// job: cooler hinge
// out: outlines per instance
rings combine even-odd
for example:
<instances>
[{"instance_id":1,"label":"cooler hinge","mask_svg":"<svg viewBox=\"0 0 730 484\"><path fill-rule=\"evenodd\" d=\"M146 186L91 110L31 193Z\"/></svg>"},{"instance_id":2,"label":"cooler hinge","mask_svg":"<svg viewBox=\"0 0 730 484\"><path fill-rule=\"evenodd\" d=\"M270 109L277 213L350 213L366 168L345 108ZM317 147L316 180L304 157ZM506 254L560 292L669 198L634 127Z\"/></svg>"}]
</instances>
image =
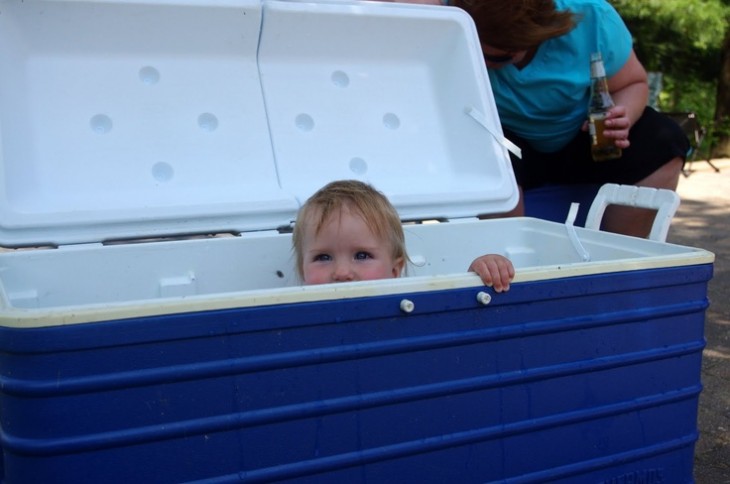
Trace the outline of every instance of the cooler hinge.
<instances>
[{"instance_id":1,"label":"cooler hinge","mask_svg":"<svg viewBox=\"0 0 730 484\"><path fill-rule=\"evenodd\" d=\"M73 250L93 248L102 247L104 243L98 242L87 242L89 243L66 244L61 245L57 246L57 249L66 250Z\"/></svg>"},{"instance_id":2,"label":"cooler hinge","mask_svg":"<svg viewBox=\"0 0 730 484\"><path fill-rule=\"evenodd\" d=\"M475 221L479 220L479 218L474 216L468 216L470 217L451 218L442 220L442 222L446 222L454 224L461 223L472 223Z\"/></svg>"}]
</instances>

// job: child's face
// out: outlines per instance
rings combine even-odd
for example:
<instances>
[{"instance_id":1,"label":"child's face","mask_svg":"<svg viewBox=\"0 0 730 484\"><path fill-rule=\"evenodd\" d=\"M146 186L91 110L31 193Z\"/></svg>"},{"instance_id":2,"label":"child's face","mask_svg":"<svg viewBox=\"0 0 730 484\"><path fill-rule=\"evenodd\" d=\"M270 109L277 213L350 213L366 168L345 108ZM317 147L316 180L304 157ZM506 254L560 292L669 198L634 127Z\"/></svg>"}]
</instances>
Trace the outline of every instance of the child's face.
<instances>
[{"instance_id":1,"label":"child's face","mask_svg":"<svg viewBox=\"0 0 730 484\"><path fill-rule=\"evenodd\" d=\"M340 210L332 213L323 224L319 233L315 233L315 224L311 223L306 226L302 243L303 267L304 284L317 284L390 278L399 277L404 261L393 259L390 244L372 233L361 216L345 206Z\"/></svg>"}]
</instances>

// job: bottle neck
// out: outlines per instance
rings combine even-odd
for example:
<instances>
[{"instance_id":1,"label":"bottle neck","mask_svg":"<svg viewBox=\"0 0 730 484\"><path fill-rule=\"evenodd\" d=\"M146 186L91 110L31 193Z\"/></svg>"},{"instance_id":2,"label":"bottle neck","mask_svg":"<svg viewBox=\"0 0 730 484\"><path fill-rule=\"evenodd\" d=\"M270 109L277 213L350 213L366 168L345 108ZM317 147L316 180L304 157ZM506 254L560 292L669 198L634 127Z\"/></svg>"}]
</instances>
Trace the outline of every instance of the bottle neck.
<instances>
[{"instance_id":1,"label":"bottle neck","mask_svg":"<svg viewBox=\"0 0 730 484\"><path fill-rule=\"evenodd\" d=\"M605 111L614 105L613 101L610 94L604 67L601 60L591 62L591 93L589 107L589 112L600 112Z\"/></svg>"},{"instance_id":2,"label":"bottle neck","mask_svg":"<svg viewBox=\"0 0 730 484\"><path fill-rule=\"evenodd\" d=\"M604 64L601 60L595 60L591 62L591 79L605 78L606 76Z\"/></svg>"}]
</instances>

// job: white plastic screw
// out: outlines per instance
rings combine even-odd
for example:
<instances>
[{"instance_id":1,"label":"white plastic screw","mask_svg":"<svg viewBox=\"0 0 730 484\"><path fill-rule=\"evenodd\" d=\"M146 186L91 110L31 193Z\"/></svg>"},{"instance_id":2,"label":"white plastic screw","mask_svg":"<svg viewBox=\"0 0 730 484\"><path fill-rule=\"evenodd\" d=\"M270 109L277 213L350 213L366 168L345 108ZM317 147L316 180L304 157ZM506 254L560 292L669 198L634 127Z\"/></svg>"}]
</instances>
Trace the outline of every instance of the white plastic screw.
<instances>
[{"instance_id":1,"label":"white plastic screw","mask_svg":"<svg viewBox=\"0 0 730 484\"><path fill-rule=\"evenodd\" d=\"M415 309L415 305L412 301L407 299L403 299L400 304L400 310L406 313L410 313Z\"/></svg>"},{"instance_id":2,"label":"white plastic screw","mask_svg":"<svg viewBox=\"0 0 730 484\"><path fill-rule=\"evenodd\" d=\"M482 291L480 291L477 295L476 297L478 302L483 305L487 305L490 304L491 300L492 299L490 294L486 292Z\"/></svg>"}]
</instances>

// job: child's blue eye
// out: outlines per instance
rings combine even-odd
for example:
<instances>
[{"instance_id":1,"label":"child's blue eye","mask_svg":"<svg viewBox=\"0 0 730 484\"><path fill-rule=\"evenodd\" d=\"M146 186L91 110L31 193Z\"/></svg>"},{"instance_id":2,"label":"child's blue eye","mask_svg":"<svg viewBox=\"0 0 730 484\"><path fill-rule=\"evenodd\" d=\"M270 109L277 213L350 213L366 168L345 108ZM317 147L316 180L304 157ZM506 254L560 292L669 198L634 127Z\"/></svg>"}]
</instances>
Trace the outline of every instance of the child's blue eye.
<instances>
[{"instance_id":1,"label":"child's blue eye","mask_svg":"<svg viewBox=\"0 0 730 484\"><path fill-rule=\"evenodd\" d=\"M329 261L331 260L331 256L328 254L317 254L313 259L314 261L325 262Z\"/></svg>"},{"instance_id":2,"label":"child's blue eye","mask_svg":"<svg viewBox=\"0 0 730 484\"><path fill-rule=\"evenodd\" d=\"M363 251L362 251L355 253L355 259L358 260L366 260L372 258L371 254L367 252Z\"/></svg>"}]
</instances>

